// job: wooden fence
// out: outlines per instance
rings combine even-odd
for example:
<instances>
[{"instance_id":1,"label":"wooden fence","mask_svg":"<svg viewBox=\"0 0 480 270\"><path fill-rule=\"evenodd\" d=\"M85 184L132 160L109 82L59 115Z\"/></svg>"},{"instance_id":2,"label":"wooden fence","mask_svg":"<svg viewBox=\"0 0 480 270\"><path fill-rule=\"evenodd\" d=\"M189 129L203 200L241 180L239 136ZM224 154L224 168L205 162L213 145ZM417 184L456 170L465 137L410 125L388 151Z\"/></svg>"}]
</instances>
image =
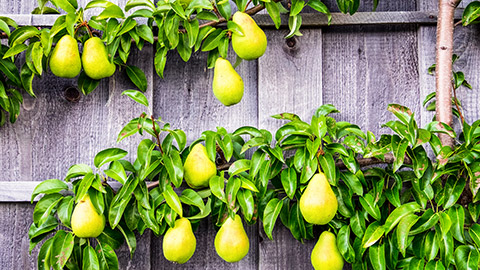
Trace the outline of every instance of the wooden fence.
<instances>
[{"instance_id":1,"label":"wooden fence","mask_svg":"<svg viewBox=\"0 0 480 270\"><path fill-rule=\"evenodd\" d=\"M437 0L380 0L377 12L371 13L372 3L362 3L361 12L351 17L335 13L332 26L326 26L326 19L322 15L305 14L303 36L288 41L284 39L287 30L274 30L272 22L264 13L254 17L266 30L268 45L265 55L257 61L243 62L237 70L245 82L245 94L241 104L226 108L216 100L211 91L213 71L206 69L206 53L195 53L187 64L175 53L169 53L164 79L158 78L153 67L153 46L147 46L140 52L133 52L129 61L143 70L147 75L148 87L146 94L156 115L186 132L189 143L199 137L202 131L222 126L231 132L239 126L250 125L271 130L278 128L282 122L268 116L283 112L293 112L308 120L320 104L333 103L341 112L336 119L354 123L377 134L384 131L380 125L394 118L386 110L388 103L398 103L411 108L422 126L431 120L433 115L422 107L423 98L435 89L434 77L427 74L427 68L434 63ZM38 181L53 178L63 179L70 165L78 163L93 164L93 157L99 150L113 146L122 148L135 155L139 136L115 143L116 137L122 126L144 109L119 94L133 87L123 71L101 81L100 86L90 96L77 96L75 91L65 92L66 88L77 85L75 80L59 79L48 73L34 81L35 100L27 95L18 122L0 127L0 269L35 269L37 248L29 256L27 231L32 221L33 206L29 202L31 192ZM163 258L160 239L147 232L139 238L136 253L131 261L126 246L118 254L122 269L311 269L310 254L315 242L310 240L304 244L298 243L284 227L276 225L272 242L265 236L260 225L247 227L251 248L249 254L241 262L234 264L225 263L216 255L213 245L215 233L211 223L203 222L197 232L197 250L191 260L183 265L173 265ZM479 119L480 59L480 26L464 28L460 26L455 31L455 53L461 56L454 68L464 71L467 79L473 87L473 91L459 90L467 122ZM28 15L36 5L36 0L0 0L0 13L15 19L21 24L51 25L56 17ZM337 13L334 0L323 1ZM123 6L127 0L114 1Z\"/></svg>"}]
</instances>

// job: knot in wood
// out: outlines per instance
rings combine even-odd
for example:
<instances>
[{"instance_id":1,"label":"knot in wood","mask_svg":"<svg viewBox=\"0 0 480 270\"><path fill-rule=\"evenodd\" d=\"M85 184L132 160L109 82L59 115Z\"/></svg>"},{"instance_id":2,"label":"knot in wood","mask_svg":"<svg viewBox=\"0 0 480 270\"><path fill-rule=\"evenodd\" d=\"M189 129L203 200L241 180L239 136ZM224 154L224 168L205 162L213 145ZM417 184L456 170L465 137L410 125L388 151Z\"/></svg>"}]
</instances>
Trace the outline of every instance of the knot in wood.
<instances>
[{"instance_id":1,"label":"knot in wood","mask_svg":"<svg viewBox=\"0 0 480 270\"><path fill-rule=\"evenodd\" d=\"M295 56L297 51L299 50L299 46L297 46L298 43L296 37L292 37L285 40L285 45L284 43L283 49L286 53L290 55Z\"/></svg>"},{"instance_id":2,"label":"knot in wood","mask_svg":"<svg viewBox=\"0 0 480 270\"><path fill-rule=\"evenodd\" d=\"M449 48L446 46L441 46L440 49L442 50L446 50Z\"/></svg>"},{"instance_id":3,"label":"knot in wood","mask_svg":"<svg viewBox=\"0 0 480 270\"><path fill-rule=\"evenodd\" d=\"M79 91L76 87L70 86L71 87L67 87L64 91L64 96L67 101L72 102L77 102L79 101L81 96Z\"/></svg>"}]
</instances>

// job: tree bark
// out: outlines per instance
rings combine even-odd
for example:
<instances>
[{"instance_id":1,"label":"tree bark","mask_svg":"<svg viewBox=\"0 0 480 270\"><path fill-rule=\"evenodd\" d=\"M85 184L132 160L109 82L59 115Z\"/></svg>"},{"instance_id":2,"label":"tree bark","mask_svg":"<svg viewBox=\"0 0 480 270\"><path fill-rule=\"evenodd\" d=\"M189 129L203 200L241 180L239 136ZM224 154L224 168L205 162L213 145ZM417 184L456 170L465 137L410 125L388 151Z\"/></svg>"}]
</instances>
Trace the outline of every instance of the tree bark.
<instances>
[{"instance_id":1,"label":"tree bark","mask_svg":"<svg viewBox=\"0 0 480 270\"><path fill-rule=\"evenodd\" d=\"M451 92L452 82L452 66L453 44L454 16L454 12L456 7L461 0L439 0L439 11L437 27L436 60L436 120L445 123L452 127L453 122L452 105L452 96ZM443 145L453 147L453 138L452 138L445 134L440 134L440 139Z\"/></svg>"}]
</instances>

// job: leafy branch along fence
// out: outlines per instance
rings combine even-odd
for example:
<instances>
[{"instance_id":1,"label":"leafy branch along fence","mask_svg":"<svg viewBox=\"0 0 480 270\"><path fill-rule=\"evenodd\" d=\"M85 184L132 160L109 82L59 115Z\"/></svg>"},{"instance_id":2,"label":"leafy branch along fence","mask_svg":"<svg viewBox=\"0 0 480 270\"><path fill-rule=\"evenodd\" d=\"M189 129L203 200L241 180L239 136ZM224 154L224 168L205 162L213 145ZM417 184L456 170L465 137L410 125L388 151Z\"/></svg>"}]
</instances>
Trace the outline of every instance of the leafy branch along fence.
<instances>
[{"instance_id":1,"label":"leafy branch along fence","mask_svg":"<svg viewBox=\"0 0 480 270\"><path fill-rule=\"evenodd\" d=\"M405 37L409 37L412 42L415 43L417 30L411 29L411 35L406 35L403 33L403 37L398 38L394 38L392 34L392 36L387 36L387 40L388 38L392 39L386 43L387 45L383 47L376 47L378 48L372 47L376 44L378 44L376 41L383 40L383 38L381 37L374 37L378 34L374 32L369 36L361 38L356 38L354 37L358 35L355 30L350 30L346 31L343 33L337 34L335 37L335 34L333 30L329 31L328 29L322 33L323 32L319 30L313 31L307 31L307 33L316 32L318 32L322 34L320 35L315 36L324 42L327 46L322 48L323 54L328 54L327 52L332 50L333 48L334 53L336 49L337 53L337 57L339 55L343 55L343 57L352 55L354 55L353 52L357 53L356 52L358 47L374 49L374 50L378 50L376 56L379 58L376 58L374 54L366 55L366 59L362 60L366 62L362 62L364 63L370 63L369 66L375 65L379 63L382 64L382 62L377 60L380 59L386 55L390 54L393 52L388 50L389 46L391 46L391 44L395 43L396 40L405 40L404 36ZM307 108L303 103L302 106L305 106L303 109L294 107L293 103L288 105L288 106L292 106L293 110L289 110L288 108L284 109L285 108L278 108L282 106L278 106L277 108L272 108L272 112L266 112L264 111L260 113L260 115L256 114L255 113L256 117L253 117L251 121L252 125L257 124L255 123L262 122L263 126L267 126L269 125L265 123L270 123L272 130L276 124L267 120L266 120L269 114L273 114L284 111L294 111L300 114L304 114L305 116L309 115L312 109L315 108L316 104L318 105L318 100L316 101L309 101L311 102L311 106ZM360 121L351 121L357 123L359 123L362 127L365 122L370 130L371 126L373 131L378 132L378 127L374 124L376 120L366 121L367 115L372 114L370 115L378 114L378 111L383 111L386 107L386 103L383 104L378 104L378 110L372 109L367 110L367 112L363 111L356 111L357 116L352 116L356 113L350 113L353 115L343 115L339 116L345 120L349 118L355 118ZM321 78L320 81L323 82L324 88L320 91L316 92L316 96L320 93L321 93L321 97L328 102L331 102L332 98L332 95L336 93L337 92L333 91L332 91L330 95L326 89L329 84L333 89L333 85L337 88L335 89L336 91L339 87L340 94L343 91L347 91L348 88L353 89L351 83L350 85L340 86L337 85L332 83L335 78L337 80L343 76L339 76L340 73L334 76L334 78L328 79L324 79L329 76L326 72ZM276 249L267 248L267 246L271 247L277 245L285 246L284 249L287 250L286 246L297 246L298 244L296 243L288 244L288 238L291 237L287 231L284 235L280 229L279 235L275 235L274 242L264 241L259 245L264 247L261 249L265 251L264 252L275 250ZM261 82L259 86L257 86L259 90L257 91L264 91L259 89L266 89L272 92L265 96L265 93L260 93L264 95L263 97L257 97L259 101L252 101L254 105L255 103L264 105L268 104L272 101L268 98L272 98L276 95L282 95L282 89L276 90L274 90L271 86L269 89L268 85L269 81L265 80L265 78L263 78L263 82ZM117 78L112 79L109 85L105 85L103 91L101 88L100 90L100 94L95 96L95 98L102 97L104 101L107 101L107 98L114 94L108 92L107 87L109 86L115 88L116 86L120 90L122 90L121 86L117 85L119 80L121 84L121 76L115 77ZM21 165L27 170L22 172L25 176L24 178L16 178L18 177L12 178L11 176L7 176L6 180L7 179L33 179L37 180L42 179L47 179L42 174L46 174L46 172L39 172L38 169L36 174L30 173L29 174L28 162L28 158L26 158L27 164L25 164ZM355 49L352 49L352 53L346 52L341 52L340 54L338 53L339 49L334 46L330 43L330 45L328 45L328 41L339 41L341 40L346 40L350 43L355 44L355 46L351 46ZM334 63L340 65L338 66L343 67L342 72L348 71L347 72L347 74L355 74L354 70L358 70L356 68L351 66L353 64L349 63L348 62L352 59L348 58L346 58L342 63L342 60L340 61L336 61L337 59L333 57L331 57L330 59L330 63ZM74 160L90 160L90 159L95 151L90 148L93 146L89 146L87 145L92 145L90 143L86 142L84 141L86 140L79 139L81 140L77 140L76 144L82 145L82 147L83 147L87 146L87 148L87 149L84 154L79 154L85 156L81 157L77 157L79 156L74 157ZM162 107L166 108L170 108L166 105L171 102L171 100L174 99L173 96L175 92L171 90L171 95L170 101L160 102L161 98L157 96L155 99L155 94L152 94L152 96L149 96L149 100L157 100L153 102L155 103L154 110L158 111L158 110L162 111L163 110L168 111L168 109L162 109ZM286 54L286 60L280 61L275 62L276 66L274 70L274 67L270 68L271 71L276 70L278 73L278 67L281 66L279 67L285 66L285 70L291 71L292 70L291 66L284 63L282 62L292 61L292 60L297 62L297 64L302 62L299 60L300 56L297 58L291 57L293 58L288 58L293 54ZM96 112L102 112L103 116L99 116L104 118L113 117L113 116L108 116L109 114L113 115L113 113L115 109L112 110L112 104L116 103L121 102L118 98L116 102L115 99L111 99L109 104L107 108L100 109L96 109ZM278 42L278 44L269 52L273 55L268 59L272 59L277 56L276 51L278 54L278 52L282 53L284 52L283 45L284 44L280 36L279 39L274 42ZM472 111L470 112L475 112L474 105L475 107L475 93L467 93L470 95L474 95L472 96L474 97L465 95L466 96L465 100L467 101L466 107L464 103L464 105L466 109ZM198 120L197 120L193 117L192 116L191 120L185 120L177 121L181 126L185 126L187 129L195 124L196 125L198 126ZM210 125L209 129L212 129L217 123L215 122L221 121L222 117L218 117L216 118L211 119L207 118L204 118L207 123L201 123L199 124L205 126ZM345 109L340 108L343 112L348 111L352 112L353 111L353 107L349 104L348 103L348 101L341 101L339 102L335 102L335 104L340 104L341 107L345 107ZM416 82L420 81L418 79L413 81L414 82L405 86L405 82L404 81L399 79L400 80L393 80L394 81L395 81L397 86L399 85L400 88L405 87L402 89L406 89L414 86L411 86ZM187 132L190 141L196 138L195 131L203 130L207 129L207 128L198 127L198 129L194 128L190 130L192 130L192 132ZM148 262L150 262L158 259L152 259L153 257L158 255L160 253L155 253L153 249L153 253L150 249L150 251L145 251L144 255L145 254L154 254L150 257L146 256L141 259L148 258L144 260ZM186 89L189 85L185 85L172 83L173 84L172 88L181 89L185 89L184 95L188 96L188 92ZM263 60L259 60L258 67L259 70L263 70L263 72L267 72L266 71L265 67L268 65L267 60L261 61ZM297 45L297 49L304 50L306 46L313 46L303 43L302 44L302 39L298 39ZM58 172L52 172L48 173L50 174L54 177L58 177L58 175L62 175L62 172L65 172L64 168L60 168L62 169L53 169L57 171ZM57 94L61 94L61 90L60 90L53 93L47 94L39 98L47 99L53 97ZM477 82L477 77L474 72L469 72L471 73L467 75L469 77L467 78L472 78L471 83L474 84ZM93 99L83 100L81 102L85 103L85 102L89 103L90 101L90 108L97 108L97 104L92 103L95 101ZM265 255L266 253L259 252L258 255L253 255L255 256L260 256L262 262L264 262L262 265L265 265L265 260L268 260ZM178 69L173 67L171 79L172 78L178 78ZM462 61L464 61L462 65L467 65L471 61L475 61L476 57L474 53L472 59L464 60ZM429 66L432 62L430 58L430 60L421 59L426 56L420 56L419 54L420 61L426 61L425 66ZM467 35L460 36L460 38L465 40L474 36L474 34L470 35L467 30ZM181 70L185 70L185 65L182 66L181 61L179 60L177 65L176 66ZM461 48L461 50L466 50L470 52L474 51L477 49L474 47L470 47L466 48ZM417 114L417 115L421 115L424 113L422 113L419 105L413 106L416 108ZM417 86L415 86L416 91L411 91L411 96L417 96L419 92ZM191 106L191 104L180 105L181 109L179 110L188 110L187 106ZM379 73L384 75L383 79L390 80L392 80L389 76L393 76L390 74L385 75L385 73ZM222 115L220 114L222 114L221 109L220 111L218 107L216 110L214 105L214 114ZM379 86L378 83L379 81L373 82L375 83L369 82L372 83L371 88L372 89ZM202 63L205 63L204 59L199 59L197 62L198 67L200 67ZM118 131L119 130L118 128L114 130L113 129L110 135L109 138L113 138L114 133ZM4 157L4 160L2 160L2 164L12 164L7 161L8 157ZM421 71L425 69L419 68L419 72L415 75L419 76L423 76L423 75ZM209 79L207 78L202 82L198 84L201 84L208 85L207 80ZM241 124L229 123L229 125L232 125L233 129L228 129L231 130L235 130L234 125L239 125ZM281 264L283 262L273 262L272 260L272 264L269 266ZM417 49L419 49L414 46L412 47L413 51L413 55L415 54ZM368 43L364 43L364 42L369 40L369 39L373 38L374 42ZM359 65L358 71L367 66L365 65ZM85 119L84 122L87 122L88 116L83 116L79 118ZM472 117L469 119L475 119L476 116L472 116L472 114L467 114L468 117ZM252 68L256 71L255 65L249 65L249 69ZM163 85L157 81L155 84L155 89L159 85ZM56 139L52 138L52 142L55 141L61 141L61 138ZM28 152L24 150L21 151L25 157ZM9 215L11 215L17 213L16 209L15 211L10 211L7 213L13 213ZM422 43L418 42L420 46L429 46L424 43ZM383 50L384 50L387 49L387 52L384 54L380 53L382 49ZM67 166L74 163L70 162L66 162L65 166ZM159 87L162 89L158 91L164 90L170 87ZM17 220L21 219L21 217L20 215L13 219ZM308 262L308 256L304 256L305 262L307 262ZM274 259L283 256L272 256L270 257ZM358 93L353 95L354 96L362 95L361 94L360 90ZM431 117L428 115L424 115L425 119L427 119ZM307 75L302 75L306 78L312 75L310 74ZM208 96L206 89L203 93L203 94ZM27 206L27 212L31 213L31 208L30 210ZM386 34L386 32L382 32L382 31L381 30L380 35ZM137 261L137 267L142 264L141 263ZM271 33L271 37L272 37L278 34ZM355 91L351 91L354 93L359 90L356 87ZM68 108L71 106L67 104L64 108ZM28 123L22 123L22 126L28 125ZM108 137L107 135L102 135L104 136L103 138L107 139ZM129 106L126 102L122 106ZM169 120L169 122L175 123L175 121L173 120ZM6 140L2 140L2 145L3 143L4 142L9 142ZM397 31L395 34L402 34L402 33ZM389 91L387 86L386 88L385 86L385 91ZM111 111L106 114L105 115L105 110L109 111ZM211 110L205 110L205 113L209 112ZM405 102L397 101L400 103L405 104ZM308 36L303 38L303 40L304 40L309 37ZM138 54L140 57L144 52ZM61 100L60 100L59 103L66 102ZM205 101L198 101L200 105L201 103ZM264 107L266 106L256 105L259 107ZM200 113L196 113L196 115L203 115ZM62 116L53 116L58 118L55 119L57 119ZM409 95L407 94L404 99L407 100L407 98L405 98ZM368 100L373 101L373 97ZM53 104L58 101L53 100ZM369 102L365 101L365 104L369 104ZM123 119L128 120L128 116ZM120 123L119 124L119 125L124 124L125 120L124 122ZM65 154L65 157L69 156L69 154ZM412 104L417 104L419 103L412 102ZM287 252L285 251L275 251L278 252ZM250 264L253 268L254 263ZM241 265L243 266L237 266L240 267L245 267L245 265ZM388 66L386 62L384 67ZM464 70L469 70L468 68L464 68ZM360 82L355 82L359 85L360 85ZM95 132L93 129L89 132ZM325 60L329 59L328 55ZM170 119L174 117L173 114L170 118ZM414 58L409 58L416 60L415 56ZM150 88L152 84L149 82ZM52 120L52 124L56 122ZM11 207L7 205L7 209ZM22 212L18 209L18 213ZM304 250L308 250L307 246ZM429 88L428 91L431 91L431 88ZM305 96L309 93L304 93ZM7 174L10 173L7 169ZM258 260L259 257L256 257L258 258L253 261ZM208 266L208 263L206 261L202 263L207 263ZM156 267L159 267L157 262ZM324 68L328 71L330 69ZM222 119L229 119L226 117ZM389 70L388 68L384 68L384 69ZM382 88L381 84L380 83L380 88ZM318 61L320 63L324 61ZM376 68L379 70L382 68ZM250 72L253 74L256 72ZM34 143L30 144L34 146ZM70 146L74 146L71 143ZM52 158L53 161L56 158ZM1 206L5 207L5 204ZM127 263L123 264L127 266ZM285 94L282 96L286 97ZM306 263L305 266L309 265ZM340 59L342 59L343 58L341 56ZM126 84L128 83L124 82L122 82ZM166 97L164 95L162 98ZM45 116L40 116L40 118ZM105 147L103 145L101 148ZM305 248L303 247L299 246L301 247L299 248ZM265 56L268 57L268 54ZM346 102L347 104L342 103ZM120 111L124 111L122 110L117 110ZM9 150L12 151L16 151L14 150ZM147 72L148 74L148 70L147 68ZM188 71L186 71L187 73L188 75ZM410 77L414 77L416 76L412 76ZM368 85L366 88L368 89ZM28 108L29 104L27 104ZM256 110L252 110L252 112L254 111ZM300 247L296 247L294 248L298 248ZM302 262L298 262L296 263L300 263ZM428 78L427 76L424 77ZM195 90L194 88L192 91ZM377 121L380 122L381 120ZM426 30L425 27L424 30ZM282 68L279 69L282 70ZM194 98L191 99L194 100ZM69 145L68 142L67 145ZM136 251L139 252L139 250ZM308 252L305 253L308 254ZM150 265L150 263L147 264ZM408 40L410 39L405 39ZM137 60L140 61L142 60ZM376 83L377 85L374 84ZM204 87L207 88L209 87ZM289 91L284 91L287 92ZM386 94L389 95L391 94ZM399 98L402 99L404 98ZM31 173L31 168L30 171ZM27 216L29 215L24 215ZM151 238L154 239L156 238ZM311 245L310 248L311 250Z\"/></svg>"}]
</instances>

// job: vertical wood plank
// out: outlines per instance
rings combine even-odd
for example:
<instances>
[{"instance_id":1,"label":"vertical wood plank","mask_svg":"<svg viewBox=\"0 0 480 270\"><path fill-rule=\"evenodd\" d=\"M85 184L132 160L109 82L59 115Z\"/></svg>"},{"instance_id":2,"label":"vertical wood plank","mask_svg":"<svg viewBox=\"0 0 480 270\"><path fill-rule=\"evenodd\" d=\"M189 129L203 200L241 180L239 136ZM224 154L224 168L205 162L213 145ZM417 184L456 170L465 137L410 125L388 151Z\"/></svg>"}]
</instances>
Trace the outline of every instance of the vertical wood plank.
<instances>
[{"instance_id":1,"label":"vertical wood plank","mask_svg":"<svg viewBox=\"0 0 480 270\"><path fill-rule=\"evenodd\" d=\"M258 77L259 91L259 127L264 128L273 132L282 125L283 121L273 119L269 116L280 113L289 112L297 114L305 121L309 122L311 116L322 103L322 29L302 29L303 36L290 40L285 40L286 31L266 30L268 45L266 53L259 60L259 73ZM281 225L278 219L275 227L272 241L266 237L260 223L261 239L259 246L259 269L311 269L310 254L315 241L308 241L303 245L292 237L290 232Z\"/></svg>"},{"instance_id":2,"label":"vertical wood plank","mask_svg":"<svg viewBox=\"0 0 480 270\"><path fill-rule=\"evenodd\" d=\"M170 123L172 128L180 128L186 132L188 144L199 137L204 130L215 130L217 126L225 127L227 131L232 132L239 127L247 125L258 126L257 113L257 61L244 61L235 69L243 79L245 86L244 96L241 102L230 107L226 107L217 100L213 94L211 84L213 77L213 70L208 70L206 64L207 54L202 52L194 53L188 63L183 62L176 52L170 52L167 57L167 63L164 74L164 80L154 74L154 112L156 117L161 116L164 121ZM238 263L230 264L225 262L217 255L213 245L215 233L212 223L203 220L195 234L197 239L197 246L196 251L192 258L184 265L176 265L167 261L163 256L161 238L152 237L152 268L157 269L220 269L255 269L258 261L257 245L258 241L258 233L255 226L245 226L250 242L250 250L247 256ZM236 62L231 49L228 60Z\"/></svg>"},{"instance_id":3,"label":"vertical wood plank","mask_svg":"<svg viewBox=\"0 0 480 270\"><path fill-rule=\"evenodd\" d=\"M386 110L389 103L397 103L408 107L418 115L421 104L418 98L417 43L415 28L411 26L373 26L363 27L358 26L354 27L332 27L324 30L324 64L323 68L324 80L324 103L332 103L342 112L336 116L337 120L346 121L359 125L363 129L368 129L379 135L381 125L395 117ZM385 128L382 132L388 132Z\"/></svg>"}]
</instances>

